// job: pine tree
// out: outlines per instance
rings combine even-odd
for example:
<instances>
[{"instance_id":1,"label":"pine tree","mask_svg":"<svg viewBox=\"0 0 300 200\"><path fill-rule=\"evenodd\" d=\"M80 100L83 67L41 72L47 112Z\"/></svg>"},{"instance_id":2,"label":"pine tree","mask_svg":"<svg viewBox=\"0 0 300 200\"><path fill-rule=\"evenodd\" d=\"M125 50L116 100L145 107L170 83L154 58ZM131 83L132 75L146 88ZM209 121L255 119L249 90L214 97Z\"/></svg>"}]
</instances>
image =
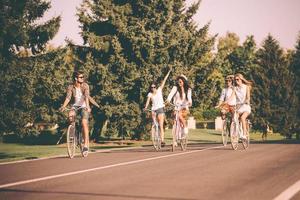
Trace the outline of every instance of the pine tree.
<instances>
[{"instance_id":1,"label":"pine tree","mask_svg":"<svg viewBox=\"0 0 300 200\"><path fill-rule=\"evenodd\" d=\"M294 127L294 131L297 132L299 139L300 129L300 34L299 34L296 45L295 46L295 52L293 52L293 53L290 60L290 68L289 68L291 72L295 78L295 85L294 89L296 93L297 97L297 104L296 102L297 108L297 119Z\"/></svg>"},{"instance_id":2,"label":"pine tree","mask_svg":"<svg viewBox=\"0 0 300 200\"><path fill-rule=\"evenodd\" d=\"M253 105L253 109L255 126L261 129L265 128L267 124L275 130L273 131L279 132L288 136L290 135L290 130L295 122L295 108L296 102L295 95L293 90L294 80L288 68L284 53L275 39L270 35L264 40L262 47L257 51L258 65L259 67L253 73L254 84L252 96L254 104Z\"/></svg>"},{"instance_id":3,"label":"pine tree","mask_svg":"<svg viewBox=\"0 0 300 200\"><path fill-rule=\"evenodd\" d=\"M44 50L46 43L53 38L59 29L60 17L55 17L47 21L42 24L37 24L36 21L43 16L46 11L51 7L50 2L41 0L2 0L0 10L0 22L1 26L0 35L0 52L2 59L10 55L19 51L21 47L31 49L32 53L35 54L43 50Z\"/></svg>"},{"instance_id":4,"label":"pine tree","mask_svg":"<svg viewBox=\"0 0 300 200\"><path fill-rule=\"evenodd\" d=\"M208 26L198 30L192 21L192 17L198 8L199 2L193 5L185 11L183 0L169 0L163 1L159 0L149 1L99 1L85 0L79 11L79 20L82 25L82 35L86 45L89 46L90 54L89 60L94 67L81 66L85 69L89 70L91 83L95 89L96 99L100 101L106 120L109 122L107 131L109 135L118 134L123 133L130 136L140 138L144 124L145 119L141 118L141 109L144 105L148 87L152 81L156 81L164 76L171 67L172 69L172 79L182 73L186 74L191 80L195 80L195 66L206 52L209 51L213 43L213 39L207 36Z\"/></svg>"},{"instance_id":5,"label":"pine tree","mask_svg":"<svg viewBox=\"0 0 300 200\"><path fill-rule=\"evenodd\" d=\"M30 55L39 53L44 50L48 41L54 37L58 30L60 21L60 17L55 17L44 23L37 24L36 21L44 15L45 11L50 8L50 2L39 0L25 0L19 1L6 0L1 1L0 14L0 22L1 26L0 35L0 64L1 68L0 73L1 78L0 83L2 87L0 98L0 115L1 119L0 130L0 134L13 132L20 135L26 132L24 126L29 122L35 122L41 112L37 111L43 109L38 102L43 98L49 97L42 94L39 90L49 90L42 79L48 79L51 83L53 76L40 76L47 74L49 68L53 67L54 61L50 59L46 59L47 56L51 57L50 54L43 57L30 57ZM16 55L22 50L26 52L27 57L24 54ZM43 99L43 102L50 102L51 105L51 99Z\"/></svg>"}]
</instances>

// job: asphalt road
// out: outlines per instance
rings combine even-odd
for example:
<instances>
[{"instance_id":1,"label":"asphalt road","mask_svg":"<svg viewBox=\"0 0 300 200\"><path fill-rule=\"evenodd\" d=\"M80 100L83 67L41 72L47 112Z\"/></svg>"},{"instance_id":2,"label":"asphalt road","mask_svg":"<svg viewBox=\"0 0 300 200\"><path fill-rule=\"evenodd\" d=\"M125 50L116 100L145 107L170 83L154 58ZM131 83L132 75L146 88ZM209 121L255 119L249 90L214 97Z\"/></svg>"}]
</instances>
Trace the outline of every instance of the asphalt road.
<instances>
[{"instance_id":1,"label":"asphalt road","mask_svg":"<svg viewBox=\"0 0 300 200\"><path fill-rule=\"evenodd\" d=\"M160 152L156 152L150 147L95 153L90 155L86 158L76 157L72 159L64 157L17 163L0 165L0 199L7 200L28 199L32 200L63 199L84 199L127 200L131 199L146 200L165 200L226 199L234 200L239 199L260 199L264 200L273 199L290 199L286 196L278 196L286 191L293 200L300 199L299 187L297 183L300 179L300 144L252 144L248 150L241 150L233 151L229 146L223 147L218 144L199 144L197 145L189 146L187 151L183 152L179 150L170 153L169 147L165 148Z\"/></svg>"}]
</instances>

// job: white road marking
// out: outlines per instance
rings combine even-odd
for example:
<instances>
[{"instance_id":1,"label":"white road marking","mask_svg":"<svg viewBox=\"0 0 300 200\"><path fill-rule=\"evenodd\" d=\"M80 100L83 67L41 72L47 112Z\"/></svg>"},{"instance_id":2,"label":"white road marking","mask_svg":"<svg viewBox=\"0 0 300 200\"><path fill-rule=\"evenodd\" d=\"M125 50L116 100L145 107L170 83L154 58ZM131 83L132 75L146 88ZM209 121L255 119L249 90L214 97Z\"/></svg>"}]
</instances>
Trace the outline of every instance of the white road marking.
<instances>
[{"instance_id":1,"label":"white road marking","mask_svg":"<svg viewBox=\"0 0 300 200\"><path fill-rule=\"evenodd\" d=\"M144 162L154 160L160 159L177 156L183 155L200 152L207 150L220 148L224 148L224 146L219 146L215 147L212 147L204 149L198 150L187 151L185 152L175 154L171 154L162 156L154 157L143 159L125 162L116 164L99 167L83 170L66 173L55 175L38 178L21 181L11 183L0 185L0 189L2 188L6 188L14 186L27 184L30 183L42 181L52 179L68 176L73 175L85 173L94 171L106 169L111 168L128 165Z\"/></svg>"},{"instance_id":2,"label":"white road marking","mask_svg":"<svg viewBox=\"0 0 300 200\"><path fill-rule=\"evenodd\" d=\"M65 157L68 158L68 155L66 154L64 155L59 155L46 157L40 158L36 158L24 160L12 161L0 163L0 165L4 165L20 163L29 162L44 160L56 158L61 158ZM115 148L109 149L97 150L89 152L89 154L99 153L115 151L126 150L142 148L144 147L125 147L123 148Z\"/></svg>"},{"instance_id":3,"label":"white road marking","mask_svg":"<svg viewBox=\"0 0 300 200\"><path fill-rule=\"evenodd\" d=\"M276 200L288 200L290 199L296 194L300 191L300 180L299 180L284 191L275 198L273 199Z\"/></svg>"}]
</instances>

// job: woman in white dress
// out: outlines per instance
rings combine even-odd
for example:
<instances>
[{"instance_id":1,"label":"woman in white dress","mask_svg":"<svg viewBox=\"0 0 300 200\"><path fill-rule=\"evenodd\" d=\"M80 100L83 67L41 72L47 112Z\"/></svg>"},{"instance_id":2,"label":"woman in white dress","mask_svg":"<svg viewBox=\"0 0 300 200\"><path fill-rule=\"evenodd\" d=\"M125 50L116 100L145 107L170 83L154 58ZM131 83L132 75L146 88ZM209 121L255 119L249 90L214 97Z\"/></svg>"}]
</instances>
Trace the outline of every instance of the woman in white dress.
<instances>
[{"instance_id":1,"label":"woman in white dress","mask_svg":"<svg viewBox=\"0 0 300 200\"><path fill-rule=\"evenodd\" d=\"M239 73L235 75L235 84L236 82L235 92L237 108L237 111L240 117L241 123L242 121L243 133L245 133L247 128L246 125L246 120L248 116L249 116L251 112L250 99L250 95L252 84L253 83L247 80L246 80L242 74ZM245 138L245 135L243 135L242 138Z\"/></svg>"},{"instance_id":2,"label":"woman in white dress","mask_svg":"<svg viewBox=\"0 0 300 200\"><path fill-rule=\"evenodd\" d=\"M184 132L184 134L188 134L188 130L187 126L186 119L189 109L190 106L192 106L192 91L187 79L188 78L184 75L181 75L176 78L177 82L176 86L173 87L170 93L167 98L167 103L170 103L173 98L173 104L181 107L181 109L179 112L179 120L183 128ZM184 104L186 106L182 107Z\"/></svg>"}]
</instances>

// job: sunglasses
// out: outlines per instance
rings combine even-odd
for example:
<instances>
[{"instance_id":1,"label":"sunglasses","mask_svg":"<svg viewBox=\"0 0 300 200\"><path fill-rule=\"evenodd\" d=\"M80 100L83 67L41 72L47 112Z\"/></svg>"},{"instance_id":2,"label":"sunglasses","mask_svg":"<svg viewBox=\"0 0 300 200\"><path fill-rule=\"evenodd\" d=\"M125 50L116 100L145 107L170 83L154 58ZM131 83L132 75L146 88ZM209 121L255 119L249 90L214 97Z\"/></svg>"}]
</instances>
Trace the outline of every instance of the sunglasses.
<instances>
[{"instance_id":1,"label":"sunglasses","mask_svg":"<svg viewBox=\"0 0 300 200\"><path fill-rule=\"evenodd\" d=\"M156 86L151 86L151 88L156 88Z\"/></svg>"},{"instance_id":2,"label":"sunglasses","mask_svg":"<svg viewBox=\"0 0 300 200\"><path fill-rule=\"evenodd\" d=\"M84 76L78 76L78 78L84 78Z\"/></svg>"}]
</instances>

